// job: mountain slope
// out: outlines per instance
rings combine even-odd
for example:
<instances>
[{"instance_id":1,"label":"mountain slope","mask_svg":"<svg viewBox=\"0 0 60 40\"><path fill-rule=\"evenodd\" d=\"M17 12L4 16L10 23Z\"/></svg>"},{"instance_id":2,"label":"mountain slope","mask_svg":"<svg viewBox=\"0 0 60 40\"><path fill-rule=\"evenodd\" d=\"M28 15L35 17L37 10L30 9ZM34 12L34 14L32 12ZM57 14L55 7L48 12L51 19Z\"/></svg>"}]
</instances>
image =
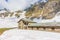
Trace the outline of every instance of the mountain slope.
<instances>
[{"instance_id":1,"label":"mountain slope","mask_svg":"<svg viewBox=\"0 0 60 40\"><path fill-rule=\"evenodd\" d=\"M31 18L29 17L34 18L38 18L42 16L43 19L50 19L54 17L59 10L60 12L60 1L58 0L48 0L48 2L44 3L45 2L41 3L36 3L30 8L29 9L26 13L26 17Z\"/></svg>"}]
</instances>

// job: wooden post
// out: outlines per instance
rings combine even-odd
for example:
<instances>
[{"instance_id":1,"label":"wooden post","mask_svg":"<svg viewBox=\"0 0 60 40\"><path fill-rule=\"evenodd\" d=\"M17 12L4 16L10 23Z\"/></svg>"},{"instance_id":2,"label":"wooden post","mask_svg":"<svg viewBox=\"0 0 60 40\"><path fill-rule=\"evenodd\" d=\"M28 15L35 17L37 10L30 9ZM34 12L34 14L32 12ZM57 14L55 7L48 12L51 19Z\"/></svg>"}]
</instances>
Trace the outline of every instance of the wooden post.
<instances>
[{"instance_id":1,"label":"wooden post","mask_svg":"<svg viewBox=\"0 0 60 40\"><path fill-rule=\"evenodd\" d=\"M43 27L44 30L47 28Z\"/></svg>"},{"instance_id":2,"label":"wooden post","mask_svg":"<svg viewBox=\"0 0 60 40\"><path fill-rule=\"evenodd\" d=\"M37 27L37 30L39 30L39 27Z\"/></svg>"},{"instance_id":3,"label":"wooden post","mask_svg":"<svg viewBox=\"0 0 60 40\"><path fill-rule=\"evenodd\" d=\"M33 26L32 29L33 31Z\"/></svg>"},{"instance_id":4,"label":"wooden post","mask_svg":"<svg viewBox=\"0 0 60 40\"><path fill-rule=\"evenodd\" d=\"M56 28L52 27L52 31L53 30Z\"/></svg>"}]
</instances>

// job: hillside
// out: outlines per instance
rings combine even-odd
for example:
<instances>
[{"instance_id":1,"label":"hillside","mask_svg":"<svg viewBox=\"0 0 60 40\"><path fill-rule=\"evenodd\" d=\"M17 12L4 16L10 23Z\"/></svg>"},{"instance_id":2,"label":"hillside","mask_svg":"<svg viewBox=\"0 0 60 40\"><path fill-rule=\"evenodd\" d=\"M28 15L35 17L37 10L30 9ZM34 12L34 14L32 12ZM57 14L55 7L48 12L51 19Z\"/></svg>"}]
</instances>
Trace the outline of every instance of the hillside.
<instances>
[{"instance_id":1,"label":"hillside","mask_svg":"<svg viewBox=\"0 0 60 40\"><path fill-rule=\"evenodd\" d=\"M32 18L30 19L38 18L42 17L42 19L50 19L54 17L55 17L55 16L60 10L60 1L58 0L49 0L46 2L38 2L34 4L31 4L31 6L25 10L27 12L25 14L26 18ZM2 14L0 9L0 17L4 18L3 17L5 18L6 17L14 17L14 16L18 18L20 18L21 14L23 11L19 10L12 12L11 11L6 9L7 8L2 9L6 12L3 13Z\"/></svg>"},{"instance_id":2,"label":"hillside","mask_svg":"<svg viewBox=\"0 0 60 40\"><path fill-rule=\"evenodd\" d=\"M56 14L56 13L60 11L60 1L58 0L48 0L48 2L44 3L45 2L40 3L36 3L33 5L31 5L33 6L29 8L26 13L26 17L31 18L38 18L42 16L43 19L49 19L53 18Z\"/></svg>"}]
</instances>

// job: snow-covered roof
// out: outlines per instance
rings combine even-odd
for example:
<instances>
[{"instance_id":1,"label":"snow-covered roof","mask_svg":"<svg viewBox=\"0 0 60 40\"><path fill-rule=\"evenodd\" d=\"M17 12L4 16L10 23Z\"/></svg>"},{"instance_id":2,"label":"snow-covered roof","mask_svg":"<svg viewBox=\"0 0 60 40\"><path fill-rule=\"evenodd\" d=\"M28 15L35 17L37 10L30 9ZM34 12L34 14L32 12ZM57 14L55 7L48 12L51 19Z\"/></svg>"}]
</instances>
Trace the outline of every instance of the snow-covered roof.
<instances>
[{"instance_id":1,"label":"snow-covered roof","mask_svg":"<svg viewBox=\"0 0 60 40\"><path fill-rule=\"evenodd\" d=\"M47 23L32 23L27 26L60 26L60 22L51 22Z\"/></svg>"},{"instance_id":2,"label":"snow-covered roof","mask_svg":"<svg viewBox=\"0 0 60 40\"><path fill-rule=\"evenodd\" d=\"M29 19L23 18L18 21L19 23L21 20L27 22L32 22L37 23Z\"/></svg>"}]
</instances>

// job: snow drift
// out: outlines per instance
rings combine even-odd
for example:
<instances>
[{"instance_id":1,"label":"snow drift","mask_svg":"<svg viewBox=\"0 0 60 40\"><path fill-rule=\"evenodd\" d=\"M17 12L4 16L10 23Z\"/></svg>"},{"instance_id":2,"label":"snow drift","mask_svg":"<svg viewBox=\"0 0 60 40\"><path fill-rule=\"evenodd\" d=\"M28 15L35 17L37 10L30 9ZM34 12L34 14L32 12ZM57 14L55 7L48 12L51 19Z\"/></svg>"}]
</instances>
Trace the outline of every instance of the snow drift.
<instances>
[{"instance_id":1,"label":"snow drift","mask_svg":"<svg viewBox=\"0 0 60 40\"><path fill-rule=\"evenodd\" d=\"M14 29L6 31L0 36L0 40L60 40L60 33L56 33L50 32L40 31L28 30L23 30L17 29Z\"/></svg>"}]
</instances>

